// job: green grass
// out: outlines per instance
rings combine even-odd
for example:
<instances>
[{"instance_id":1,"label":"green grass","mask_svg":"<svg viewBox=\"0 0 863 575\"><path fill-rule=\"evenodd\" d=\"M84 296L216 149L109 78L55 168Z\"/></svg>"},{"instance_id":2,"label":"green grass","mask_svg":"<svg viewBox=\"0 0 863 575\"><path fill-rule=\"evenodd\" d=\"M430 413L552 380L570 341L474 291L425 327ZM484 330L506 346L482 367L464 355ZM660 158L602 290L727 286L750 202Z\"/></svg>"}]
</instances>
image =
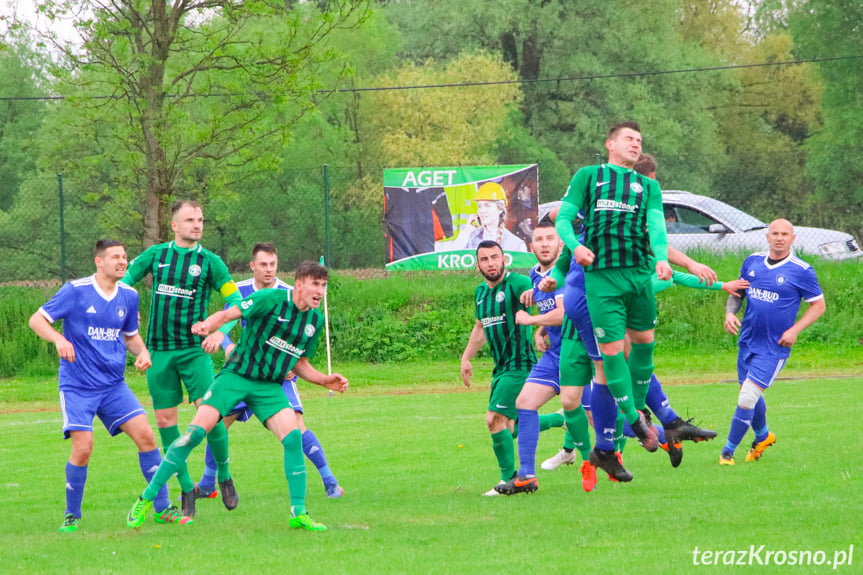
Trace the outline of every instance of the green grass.
<instances>
[{"instance_id":1,"label":"green grass","mask_svg":"<svg viewBox=\"0 0 863 575\"><path fill-rule=\"evenodd\" d=\"M505 572L654 573L725 573L730 567L693 567L693 549L748 550L751 543L775 550L824 550L832 560L833 551L861 545L859 522L863 508L857 405L862 376L848 364L854 379L780 381L768 393L768 421L779 439L759 463L743 463L747 443L738 450L738 466L719 469L717 459L735 403L737 385L716 383L668 387L673 406L720 432L720 438L708 444L686 444L682 467L672 470L664 453L648 454L631 441L624 460L636 477L630 485L613 484L602 477L594 493L583 493L576 465L539 474L540 492L529 496L484 498L479 495L496 483L498 474L484 420L488 388L487 366L477 366L475 387L466 393L457 378L456 362L372 367L350 364L337 366L353 380L350 393L332 398L310 385L302 388L307 424L317 433L347 494L342 500L327 500L315 470L309 469L308 505L313 517L330 527L323 535L288 530L289 505L280 444L257 423L238 425L231 432L232 469L240 495L240 508L228 513L217 500L200 502L194 527L156 525L151 518L139 531L124 527L124 516L143 486L132 442L97 429L80 532L58 534L64 504L63 469L70 446L61 440L55 382L30 378L0 381L0 407L3 521L0 525L3 573L228 573L232 572L381 573L501 573ZM555 429L541 436L538 462L556 452L563 434ZM198 449L189 460L193 477L202 471L203 452ZM744 573L776 573L777 566L743 567ZM141 398L147 397L142 377L132 377L131 384ZM716 365L694 361L690 373L706 364L703 380ZM191 419L191 408L180 410L181 427ZM854 564L838 571L859 572L860 550ZM809 566L793 572L829 572Z\"/></svg>"}]
</instances>

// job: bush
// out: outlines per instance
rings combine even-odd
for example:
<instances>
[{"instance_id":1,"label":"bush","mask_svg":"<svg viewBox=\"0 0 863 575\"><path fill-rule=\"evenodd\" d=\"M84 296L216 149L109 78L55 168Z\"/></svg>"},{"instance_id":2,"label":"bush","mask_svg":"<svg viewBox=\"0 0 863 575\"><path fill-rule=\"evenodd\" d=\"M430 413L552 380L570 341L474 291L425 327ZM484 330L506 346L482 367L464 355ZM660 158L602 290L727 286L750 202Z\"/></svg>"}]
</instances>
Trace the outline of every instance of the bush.
<instances>
[{"instance_id":1,"label":"bush","mask_svg":"<svg viewBox=\"0 0 863 575\"><path fill-rule=\"evenodd\" d=\"M328 303L332 352L334 360L353 360L373 363L456 359L463 351L474 323L473 293L481 278L474 272L408 272L382 278L359 280L346 273L335 273L330 283ZM725 293L673 287L657 295L659 318L657 333L657 348L702 355L735 349L738 340L723 331ZM28 317L57 290L35 288L1 287L0 292L0 340L4 341L0 361L0 377L19 375L48 375L56 373L57 360L54 347L37 338L27 327ZM827 302L827 312L819 321L801 334L798 344L819 343L842 349L858 348L863 330L863 307L858 286L863 285L863 265L859 262L838 262L816 261L815 265ZM736 279L743 258L694 254L695 258L712 266L721 279ZM141 315L146 318L149 305L149 290L141 287ZM320 365L325 355L325 346L322 341L315 364ZM221 298L214 297L210 307L213 312L221 307ZM223 359L222 354L214 354L218 368ZM480 355L489 354L486 345ZM145 321L140 330L146 335Z\"/></svg>"}]
</instances>

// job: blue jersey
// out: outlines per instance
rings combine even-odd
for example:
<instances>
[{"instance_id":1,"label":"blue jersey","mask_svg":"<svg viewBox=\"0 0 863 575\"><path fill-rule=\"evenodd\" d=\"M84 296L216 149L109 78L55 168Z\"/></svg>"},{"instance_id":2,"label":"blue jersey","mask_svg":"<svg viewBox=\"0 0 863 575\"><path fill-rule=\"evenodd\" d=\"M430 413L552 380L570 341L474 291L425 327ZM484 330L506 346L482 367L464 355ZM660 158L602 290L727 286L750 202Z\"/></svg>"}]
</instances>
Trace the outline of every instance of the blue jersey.
<instances>
[{"instance_id":1,"label":"blue jersey","mask_svg":"<svg viewBox=\"0 0 863 575\"><path fill-rule=\"evenodd\" d=\"M750 285L746 291L747 305L741 327L739 343L747 346L750 351L756 354L777 357L789 357L790 348L779 345L782 334L795 323L801 298L811 303L824 297L813 268L807 263L792 255L773 265L768 264L769 252L760 252L750 256L745 260L741 269L740 278L749 281Z\"/></svg>"},{"instance_id":2,"label":"blue jersey","mask_svg":"<svg viewBox=\"0 0 863 575\"><path fill-rule=\"evenodd\" d=\"M67 283L38 311L51 323L63 320L63 335L74 347L75 361L71 363L61 358L59 372L59 390L101 390L123 382L126 362L126 346L123 336L135 336L138 332L138 294L134 288L118 282L113 294L104 294L95 281L95 275Z\"/></svg>"},{"instance_id":3,"label":"blue jersey","mask_svg":"<svg viewBox=\"0 0 863 575\"><path fill-rule=\"evenodd\" d=\"M539 264L531 269L530 276L533 286L533 292L534 302L540 310L540 314L545 314L555 309L558 303L557 299L563 297L563 289L558 289L551 293L542 292L538 287L540 281L551 273L551 269L544 273L539 272ZM561 347L561 326L546 326L546 330L548 335L551 346L547 353L552 353L559 356Z\"/></svg>"},{"instance_id":4,"label":"blue jersey","mask_svg":"<svg viewBox=\"0 0 863 575\"><path fill-rule=\"evenodd\" d=\"M244 300L246 298L258 290L255 286L254 277L234 283L235 284ZM275 283L272 289L282 289L290 291L294 288L276 277ZM222 343L222 348L226 349L232 342L229 335L226 335ZM242 327L245 328L246 320L242 319ZM225 309L230 308L230 304L226 304Z\"/></svg>"}]
</instances>

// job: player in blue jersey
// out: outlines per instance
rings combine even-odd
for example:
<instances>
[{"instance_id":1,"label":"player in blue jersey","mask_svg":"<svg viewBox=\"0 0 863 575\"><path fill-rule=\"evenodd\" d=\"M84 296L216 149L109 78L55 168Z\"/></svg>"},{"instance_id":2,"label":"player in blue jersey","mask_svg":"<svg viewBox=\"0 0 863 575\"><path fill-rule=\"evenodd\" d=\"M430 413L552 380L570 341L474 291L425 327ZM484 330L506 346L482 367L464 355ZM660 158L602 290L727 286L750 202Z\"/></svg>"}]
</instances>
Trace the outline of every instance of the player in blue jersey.
<instances>
[{"instance_id":1,"label":"player in blue jersey","mask_svg":"<svg viewBox=\"0 0 863 575\"><path fill-rule=\"evenodd\" d=\"M93 420L97 415L112 437L124 431L138 446L140 469L148 482L161 462L154 435L141 405L124 380L127 350L136 356L135 367L140 370L147 370L151 364L150 356L138 331L138 294L134 289L119 282L125 273L128 263L124 245L114 240L100 240L95 247L96 274L66 284L30 318L29 325L38 336L54 344L60 357L59 387L64 437L72 440L72 451L66 466L66 510L61 532L77 531L82 514L81 509L89 462L93 447ZM154 502L158 523L179 523L184 521L178 509L169 505L167 489L162 489ZM58 332L50 324L63 319L63 333Z\"/></svg>"},{"instance_id":2,"label":"player in blue jersey","mask_svg":"<svg viewBox=\"0 0 863 575\"><path fill-rule=\"evenodd\" d=\"M739 332L738 379L741 386L736 410L732 419L727 441L720 455L719 465L734 465L734 452L751 426L755 434L755 439L745 461L754 461L760 459L765 449L775 443L776 437L768 428L766 417L766 405L763 394L773 383L783 367L800 332L813 323L825 312L826 304L815 271L810 265L792 254L791 249L795 237L792 224L783 218L770 223L767 234L768 251L751 255L743 262L740 277L750 283L744 294L748 301L741 326L736 314L742 305L742 297L731 295L726 306L725 330L734 335ZM800 318L796 321L801 298L810 305Z\"/></svg>"},{"instance_id":3,"label":"player in blue jersey","mask_svg":"<svg viewBox=\"0 0 863 575\"><path fill-rule=\"evenodd\" d=\"M531 271L533 290L522 295L522 302L527 305L534 304L540 309L540 315L532 316L522 309L516 313L516 322L521 325L533 325L542 327L549 340L549 347L532 369L516 401L519 428L518 447L520 466L516 476L507 482L496 486L495 490L504 495L537 491L538 485L535 470L536 449L541 429L538 409L556 395L560 395L564 411L564 423L572 436L589 438L587 419L581 404L582 390L591 377L590 363L582 347L582 372L575 382L565 382L562 376L561 355L562 341L561 326L564 314L562 289L549 293L541 291L538 287L542 280L550 274L560 253L562 243L552 222L541 222L534 230L532 236L532 247L539 263ZM596 467L586 461L582 466L582 485L585 491L591 491L596 485Z\"/></svg>"},{"instance_id":4,"label":"player in blue jersey","mask_svg":"<svg viewBox=\"0 0 863 575\"><path fill-rule=\"evenodd\" d=\"M337 498L343 495L344 491L330 469L323 449L315 434L304 425L303 410L296 384L298 378L291 371L282 386L296 415L297 425L302 435L302 445L304 454L316 467L322 479L328 497ZM276 276L278 269L278 256L274 244L261 242L253 247L250 268L254 277L235 283L242 297L246 298L253 293L262 289L278 289L289 290L294 289ZM205 498L215 498L217 493L216 485L217 465L208 445L205 459L206 465L203 475L197 486L196 497L200 499ZM246 422L251 418L252 412L245 403L241 402L222 420L228 429L234 421ZM231 354L235 345L227 334L222 343L226 356Z\"/></svg>"}]
</instances>

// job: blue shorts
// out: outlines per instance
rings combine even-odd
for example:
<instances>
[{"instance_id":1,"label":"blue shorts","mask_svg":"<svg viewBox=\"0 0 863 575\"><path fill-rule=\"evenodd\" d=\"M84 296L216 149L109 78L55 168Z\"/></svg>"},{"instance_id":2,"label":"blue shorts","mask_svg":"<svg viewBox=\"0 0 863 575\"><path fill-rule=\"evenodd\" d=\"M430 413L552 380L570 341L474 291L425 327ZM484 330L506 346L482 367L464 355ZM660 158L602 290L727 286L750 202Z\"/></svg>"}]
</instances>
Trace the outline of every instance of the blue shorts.
<instances>
[{"instance_id":1,"label":"blue shorts","mask_svg":"<svg viewBox=\"0 0 863 575\"><path fill-rule=\"evenodd\" d=\"M593 327L587 305L587 300L585 292L577 288L567 285L564 289L564 309L567 316L570 320L575 325L587 353L591 360L599 362L602 358L598 348L598 344L593 331Z\"/></svg>"},{"instance_id":2,"label":"blue shorts","mask_svg":"<svg viewBox=\"0 0 863 575\"><path fill-rule=\"evenodd\" d=\"M98 416L111 436L121 433L120 426L136 416L145 414L140 402L125 382L114 386L100 390L65 389L59 392L63 424L64 438L69 438L70 431L82 431L93 432L93 423L94 417Z\"/></svg>"},{"instance_id":3,"label":"blue shorts","mask_svg":"<svg viewBox=\"0 0 863 575\"><path fill-rule=\"evenodd\" d=\"M560 395L559 362L559 358L556 353L546 352L533 367L525 383L533 383L551 387L555 390L555 394Z\"/></svg>"},{"instance_id":4,"label":"blue shorts","mask_svg":"<svg viewBox=\"0 0 863 575\"><path fill-rule=\"evenodd\" d=\"M291 408L296 412L302 414L303 409L296 384L297 380L296 375L291 379L285 380L282 385L283 390L288 398ZM251 409L247 406L245 402L240 402L225 416L237 415L236 421L243 422L247 421L252 417L253 413Z\"/></svg>"},{"instance_id":5,"label":"blue shorts","mask_svg":"<svg viewBox=\"0 0 863 575\"><path fill-rule=\"evenodd\" d=\"M741 385L748 379L762 389L768 389L773 383L786 363L787 358L778 357L756 354L750 351L747 346L741 345L739 348L737 370L738 368L738 380Z\"/></svg>"}]
</instances>

